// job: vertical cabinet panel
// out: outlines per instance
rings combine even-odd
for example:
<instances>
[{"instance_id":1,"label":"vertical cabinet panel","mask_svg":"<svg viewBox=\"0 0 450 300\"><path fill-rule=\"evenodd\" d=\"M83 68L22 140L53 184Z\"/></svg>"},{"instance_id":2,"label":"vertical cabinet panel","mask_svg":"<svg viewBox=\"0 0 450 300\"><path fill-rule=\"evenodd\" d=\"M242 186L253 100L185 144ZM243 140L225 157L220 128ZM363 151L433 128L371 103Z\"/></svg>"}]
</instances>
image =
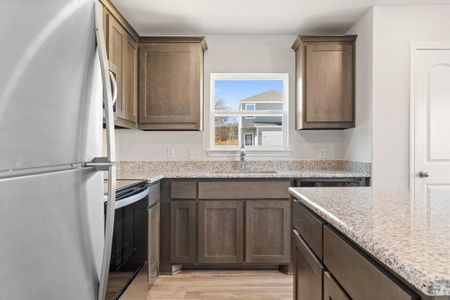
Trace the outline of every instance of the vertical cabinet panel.
<instances>
[{"instance_id":1,"label":"vertical cabinet panel","mask_svg":"<svg viewBox=\"0 0 450 300\"><path fill-rule=\"evenodd\" d=\"M277 200L279 201L270 201L261 200L257 201L246 201L246 262L251 263L290 263L290 238L289 234L290 218L290 206L289 201Z\"/></svg>"},{"instance_id":2,"label":"vertical cabinet panel","mask_svg":"<svg viewBox=\"0 0 450 300\"><path fill-rule=\"evenodd\" d=\"M244 213L242 201L201 201L199 204L199 223L198 227L199 235L199 244L198 259L199 263L243 263L243 221Z\"/></svg>"},{"instance_id":3,"label":"vertical cabinet panel","mask_svg":"<svg viewBox=\"0 0 450 300\"><path fill-rule=\"evenodd\" d=\"M195 201L172 201L171 204L170 220L171 228L171 263L195 263L195 223L196 225Z\"/></svg>"},{"instance_id":4,"label":"vertical cabinet panel","mask_svg":"<svg viewBox=\"0 0 450 300\"><path fill-rule=\"evenodd\" d=\"M124 38L124 47L125 51L124 60L124 81L123 98L125 99L124 104L124 118L129 121L137 122L137 81L138 83L137 74L137 43L130 37Z\"/></svg>"},{"instance_id":5,"label":"vertical cabinet panel","mask_svg":"<svg viewBox=\"0 0 450 300\"><path fill-rule=\"evenodd\" d=\"M126 32L119 23L112 15L108 15L108 55L110 70L114 73L117 84L117 97L115 107L115 115L120 118L125 118L125 109L123 94L123 81L124 59L125 53L123 40L127 39L126 38Z\"/></svg>"},{"instance_id":6,"label":"vertical cabinet panel","mask_svg":"<svg viewBox=\"0 0 450 300\"><path fill-rule=\"evenodd\" d=\"M203 51L201 43L152 42L140 43L139 52L139 61L140 65L139 74L139 128L149 130L202 130L203 86Z\"/></svg>"},{"instance_id":7,"label":"vertical cabinet panel","mask_svg":"<svg viewBox=\"0 0 450 300\"><path fill-rule=\"evenodd\" d=\"M297 130L306 129L342 129L354 127L355 123L354 99L355 81L355 44L356 36L300 36L292 47L296 52L296 126Z\"/></svg>"},{"instance_id":8,"label":"vertical cabinet panel","mask_svg":"<svg viewBox=\"0 0 450 300\"><path fill-rule=\"evenodd\" d=\"M104 13L104 23L106 30L107 49L110 69L114 74L117 84L117 97L115 105L115 125L120 127L131 128L136 128L137 120L137 84L138 80L137 75L138 57L137 48L137 44L131 36L112 14L111 15L105 8Z\"/></svg>"}]
</instances>

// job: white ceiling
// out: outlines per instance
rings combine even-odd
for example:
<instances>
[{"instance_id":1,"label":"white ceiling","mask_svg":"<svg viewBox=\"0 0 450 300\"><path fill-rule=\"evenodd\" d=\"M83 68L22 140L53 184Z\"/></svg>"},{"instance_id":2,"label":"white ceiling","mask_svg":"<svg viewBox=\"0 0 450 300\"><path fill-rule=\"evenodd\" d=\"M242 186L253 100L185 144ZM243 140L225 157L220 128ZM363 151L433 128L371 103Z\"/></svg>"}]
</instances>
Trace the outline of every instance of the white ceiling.
<instances>
[{"instance_id":1,"label":"white ceiling","mask_svg":"<svg viewBox=\"0 0 450 300\"><path fill-rule=\"evenodd\" d=\"M417 5L450 4L450 0L112 0L127 19L140 35L211 35L278 34L342 34L363 14L372 6L381 5Z\"/></svg>"}]
</instances>

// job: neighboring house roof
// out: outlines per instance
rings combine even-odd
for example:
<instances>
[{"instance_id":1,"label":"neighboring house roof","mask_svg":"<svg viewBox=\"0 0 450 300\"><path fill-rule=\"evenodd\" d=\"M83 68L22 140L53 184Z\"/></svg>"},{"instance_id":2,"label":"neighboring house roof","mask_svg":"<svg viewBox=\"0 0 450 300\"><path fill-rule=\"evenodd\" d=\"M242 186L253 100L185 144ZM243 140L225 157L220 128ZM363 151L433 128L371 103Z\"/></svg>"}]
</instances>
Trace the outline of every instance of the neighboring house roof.
<instances>
[{"instance_id":1,"label":"neighboring house roof","mask_svg":"<svg viewBox=\"0 0 450 300\"><path fill-rule=\"evenodd\" d=\"M249 97L239 101L239 106L244 103L268 102L272 103L275 102L282 102L282 93L274 90L269 90Z\"/></svg>"}]
</instances>

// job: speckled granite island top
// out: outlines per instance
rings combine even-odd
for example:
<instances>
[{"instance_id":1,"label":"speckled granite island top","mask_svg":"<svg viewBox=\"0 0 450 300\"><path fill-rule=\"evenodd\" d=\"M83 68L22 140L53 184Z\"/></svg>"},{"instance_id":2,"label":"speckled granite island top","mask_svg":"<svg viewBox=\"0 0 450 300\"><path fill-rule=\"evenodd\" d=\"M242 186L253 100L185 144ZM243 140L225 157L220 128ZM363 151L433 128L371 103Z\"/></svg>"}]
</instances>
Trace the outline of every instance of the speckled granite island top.
<instances>
[{"instance_id":1,"label":"speckled granite island top","mask_svg":"<svg viewBox=\"0 0 450 300\"><path fill-rule=\"evenodd\" d=\"M357 188L289 188L290 193L306 206L358 245L425 294L431 296L450 296L450 193L436 193L426 198L418 196L414 199L407 190L391 189L374 189L367 187Z\"/></svg>"}]
</instances>

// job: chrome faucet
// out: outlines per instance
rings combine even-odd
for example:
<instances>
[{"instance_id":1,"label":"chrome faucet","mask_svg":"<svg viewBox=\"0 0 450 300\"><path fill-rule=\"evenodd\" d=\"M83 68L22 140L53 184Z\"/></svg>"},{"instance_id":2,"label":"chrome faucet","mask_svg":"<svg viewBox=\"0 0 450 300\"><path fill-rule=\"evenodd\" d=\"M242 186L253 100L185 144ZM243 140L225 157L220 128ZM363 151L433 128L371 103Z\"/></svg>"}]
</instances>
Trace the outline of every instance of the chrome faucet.
<instances>
[{"instance_id":1,"label":"chrome faucet","mask_svg":"<svg viewBox=\"0 0 450 300\"><path fill-rule=\"evenodd\" d=\"M245 169L245 156L247 155L244 145L242 145L240 149L240 168L241 170Z\"/></svg>"}]
</instances>

